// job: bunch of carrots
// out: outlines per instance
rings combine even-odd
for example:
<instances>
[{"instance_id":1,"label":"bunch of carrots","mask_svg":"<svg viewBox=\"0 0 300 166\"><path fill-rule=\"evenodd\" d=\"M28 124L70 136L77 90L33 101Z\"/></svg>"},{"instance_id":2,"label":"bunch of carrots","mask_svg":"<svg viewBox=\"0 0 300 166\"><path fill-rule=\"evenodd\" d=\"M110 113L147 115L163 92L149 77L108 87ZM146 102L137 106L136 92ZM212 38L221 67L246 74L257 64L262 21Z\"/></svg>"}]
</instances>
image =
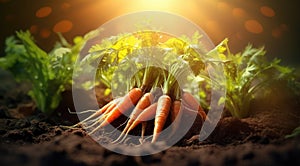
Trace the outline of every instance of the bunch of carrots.
<instances>
[{"instance_id":1,"label":"bunch of carrots","mask_svg":"<svg viewBox=\"0 0 300 166\"><path fill-rule=\"evenodd\" d=\"M161 69L151 66L146 67L143 71L143 75L142 82L136 81L136 85L133 85L133 87L125 96L114 99L81 122L76 125L82 125L88 128L92 128L90 134L96 132L117 120L121 115L130 113L125 126L121 133L116 140L112 141L115 143L123 142L129 133L130 132L139 125L142 125L141 138L143 140L145 133L147 123L154 118L154 125L152 138L151 142L154 143L159 139L160 134L164 129L168 120L173 124L169 136L175 134L178 129L184 113L191 113L195 116L200 116L202 121L206 119L206 114L198 102L191 93L183 91L180 87L177 78L186 79L185 71L181 64L175 63L169 66L168 70Z\"/></svg>"}]
</instances>

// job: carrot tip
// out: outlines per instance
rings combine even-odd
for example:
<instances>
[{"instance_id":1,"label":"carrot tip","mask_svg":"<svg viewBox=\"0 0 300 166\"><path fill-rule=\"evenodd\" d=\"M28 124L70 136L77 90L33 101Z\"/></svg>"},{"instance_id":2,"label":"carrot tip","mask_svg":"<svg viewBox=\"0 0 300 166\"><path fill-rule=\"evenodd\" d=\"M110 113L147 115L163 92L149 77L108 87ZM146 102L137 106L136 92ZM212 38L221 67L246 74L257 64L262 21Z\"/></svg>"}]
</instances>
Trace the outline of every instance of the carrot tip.
<instances>
[{"instance_id":1,"label":"carrot tip","mask_svg":"<svg viewBox=\"0 0 300 166\"><path fill-rule=\"evenodd\" d=\"M109 124L111 124L107 121L105 120L100 124L99 128L102 128L108 125Z\"/></svg>"}]
</instances>

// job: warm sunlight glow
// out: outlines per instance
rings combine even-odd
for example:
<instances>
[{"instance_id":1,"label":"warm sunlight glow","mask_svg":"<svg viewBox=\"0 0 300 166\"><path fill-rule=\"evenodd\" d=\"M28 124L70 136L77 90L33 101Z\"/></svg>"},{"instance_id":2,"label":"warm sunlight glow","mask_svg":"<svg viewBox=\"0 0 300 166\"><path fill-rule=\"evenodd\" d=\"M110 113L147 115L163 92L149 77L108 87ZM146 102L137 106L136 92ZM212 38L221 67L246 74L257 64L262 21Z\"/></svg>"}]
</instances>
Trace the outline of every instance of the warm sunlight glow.
<instances>
[{"instance_id":1,"label":"warm sunlight glow","mask_svg":"<svg viewBox=\"0 0 300 166\"><path fill-rule=\"evenodd\" d=\"M178 1L179 0L140 0L136 2L136 6L142 6L158 8L162 8L166 9L168 8L170 9L174 7Z\"/></svg>"},{"instance_id":2,"label":"warm sunlight glow","mask_svg":"<svg viewBox=\"0 0 300 166\"><path fill-rule=\"evenodd\" d=\"M232 15L236 18L245 18L246 14L247 13L243 10L245 9L239 8L234 8L232 11Z\"/></svg>"}]
</instances>

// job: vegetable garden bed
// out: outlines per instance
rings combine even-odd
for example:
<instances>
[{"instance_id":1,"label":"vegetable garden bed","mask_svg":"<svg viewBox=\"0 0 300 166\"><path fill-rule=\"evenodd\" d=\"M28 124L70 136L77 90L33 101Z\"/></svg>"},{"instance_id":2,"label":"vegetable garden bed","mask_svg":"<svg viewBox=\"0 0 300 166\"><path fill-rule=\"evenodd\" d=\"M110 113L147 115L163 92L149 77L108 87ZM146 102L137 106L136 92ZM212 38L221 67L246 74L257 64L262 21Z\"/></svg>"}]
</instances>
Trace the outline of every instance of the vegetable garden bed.
<instances>
[{"instance_id":1,"label":"vegetable garden bed","mask_svg":"<svg viewBox=\"0 0 300 166\"><path fill-rule=\"evenodd\" d=\"M177 38L170 36L166 37L160 33L147 31L134 34L123 34L106 40L91 47L87 56L78 58L80 47L95 33L87 34L84 38L78 37L74 39L74 45L68 44L61 35L60 41L50 53L46 53L37 46L28 32L17 32L17 38L12 37L7 39L7 56L0 59L0 66L12 73L17 82L8 74L1 70L3 77L1 104L1 158L5 165L65 164L80 165L122 165L130 163L134 165L152 165L171 164L175 163L181 165L229 165L241 164L249 165L266 164L279 165L300 162L296 156L300 155L299 138L300 113L299 88L299 83L293 69L280 65L280 60L276 59L269 61L264 57L265 52L264 48L254 48L250 45L241 52L235 54L230 52L226 39L207 53L199 55L195 49L201 49L199 41L200 36L197 32L191 40L185 37ZM166 142L189 118L185 119L191 111L196 117L192 122L188 132L170 148L159 153L140 157L122 156L104 148L95 142L95 137L91 134L98 133L97 137L111 143L126 144L145 144L145 152L158 148L157 141ZM205 120L211 121L213 117L209 115L209 105L211 92L213 88L221 90L224 86L226 90L226 96L218 99L217 103L226 105L221 118L212 134L205 141L199 141L199 131ZM163 57L161 57L162 64L155 64L161 68L154 67L148 64L139 63L139 59L132 61L125 61L128 55L135 55L135 51L145 47L154 45L162 49ZM72 113L76 110L70 93L73 86L79 95L84 105L80 105L81 110L95 109L91 115L86 115L78 124L78 117ZM126 65L130 65L139 69L122 87L122 92L119 87L124 80L125 76L121 71L126 69ZM216 68L219 66L225 67L223 73L224 77L211 79L208 72L210 67ZM184 84L180 86L179 76L183 80L196 80L198 93L191 93L194 87ZM96 70L96 82L92 82L80 76ZM119 130L120 134L114 135L114 131L102 131L110 123ZM125 138L130 133L139 137L138 141L131 142ZM165 136L160 133L170 125L171 129ZM175 102L183 103L179 109L175 109ZM102 136L108 133L113 133L109 140ZM189 65L190 71L186 73L184 65ZM112 99L112 92L117 92L118 96ZM89 102L96 96L97 103ZM74 77L79 79L80 83L74 83ZM122 152L122 148L115 147L117 152ZM128 117L123 116L124 112L129 112ZM147 136L152 135L150 139L143 139ZM113 75L120 68L121 72ZM110 105L115 105L108 112ZM94 96L88 92L96 92ZM188 100L186 94L190 95ZM21 84L24 88L20 89Z\"/></svg>"}]
</instances>

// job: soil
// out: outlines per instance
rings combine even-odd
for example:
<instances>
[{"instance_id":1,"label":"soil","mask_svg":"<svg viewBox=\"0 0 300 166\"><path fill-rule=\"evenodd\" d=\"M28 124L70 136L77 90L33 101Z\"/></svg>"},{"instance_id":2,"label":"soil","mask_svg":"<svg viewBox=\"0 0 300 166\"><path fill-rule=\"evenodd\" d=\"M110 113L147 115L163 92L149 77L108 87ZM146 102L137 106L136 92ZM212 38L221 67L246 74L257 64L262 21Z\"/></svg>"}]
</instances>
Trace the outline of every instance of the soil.
<instances>
[{"instance_id":1,"label":"soil","mask_svg":"<svg viewBox=\"0 0 300 166\"><path fill-rule=\"evenodd\" d=\"M164 151L152 155L142 156L127 156L116 153L106 149L96 142L81 128L67 129L60 127L63 125L70 125L77 121L75 114L67 116L64 104L58 108L61 116L56 115L48 116L38 111L29 97L24 92L29 89L26 85L13 82L11 77L6 73L0 73L0 75L3 80L0 89L0 155L1 165L84 165L109 165L113 166L122 165L188 165L192 166L201 165L300 165L300 137L285 138L286 135L291 133L293 129L300 125L299 99L294 96L292 92L287 89L282 88L279 84L274 86L267 100L260 98L251 104L252 114L246 118L239 119L224 115L213 132L208 139L202 142L198 141L197 136L190 136L179 143ZM103 103L107 102L106 98Z\"/></svg>"}]
</instances>

